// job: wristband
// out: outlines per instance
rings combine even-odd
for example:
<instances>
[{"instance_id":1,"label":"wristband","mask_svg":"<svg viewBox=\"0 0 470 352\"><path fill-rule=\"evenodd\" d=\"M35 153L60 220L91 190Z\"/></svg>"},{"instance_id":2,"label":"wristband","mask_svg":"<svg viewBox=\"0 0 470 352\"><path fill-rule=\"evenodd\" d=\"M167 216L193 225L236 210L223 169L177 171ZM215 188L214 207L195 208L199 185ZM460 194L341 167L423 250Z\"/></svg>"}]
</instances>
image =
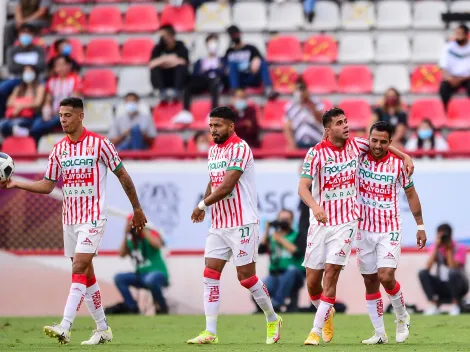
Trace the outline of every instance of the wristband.
<instances>
[{"instance_id":1,"label":"wristband","mask_svg":"<svg viewBox=\"0 0 470 352\"><path fill-rule=\"evenodd\" d=\"M418 225L417 228L419 231L425 231L425 226L423 223L422 225Z\"/></svg>"},{"instance_id":2,"label":"wristband","mask_svg":"<svg viewBox=\"0 0 470 352\"><path fill-rule=\"evenodd\" d=\"M198 207L201 211L205 211L207 207L204 202L204 200L201 200L198 205Z\"/></svg>"}]
</instances>

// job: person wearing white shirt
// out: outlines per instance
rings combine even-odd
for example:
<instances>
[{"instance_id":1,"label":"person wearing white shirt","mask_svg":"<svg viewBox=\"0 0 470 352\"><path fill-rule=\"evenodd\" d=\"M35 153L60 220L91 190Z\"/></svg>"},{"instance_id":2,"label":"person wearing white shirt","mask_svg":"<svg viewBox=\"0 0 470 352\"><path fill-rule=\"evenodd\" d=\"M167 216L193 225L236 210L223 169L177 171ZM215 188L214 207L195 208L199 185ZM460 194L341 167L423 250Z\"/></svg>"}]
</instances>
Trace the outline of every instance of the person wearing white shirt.
<instances>
[{"instance_id":1,"label":"person wearing white shirt","mask_svg":"<svg viewBox=\"0 0 470 352\"><path fill-rule=\"evenodd\" d=\"M417 129L417 133L409 138L404 148L408 151L448 151L449 149L447 142L442 135L436 132L431 120L425 118L420 124Z\"/></svg>"}]
</instances>

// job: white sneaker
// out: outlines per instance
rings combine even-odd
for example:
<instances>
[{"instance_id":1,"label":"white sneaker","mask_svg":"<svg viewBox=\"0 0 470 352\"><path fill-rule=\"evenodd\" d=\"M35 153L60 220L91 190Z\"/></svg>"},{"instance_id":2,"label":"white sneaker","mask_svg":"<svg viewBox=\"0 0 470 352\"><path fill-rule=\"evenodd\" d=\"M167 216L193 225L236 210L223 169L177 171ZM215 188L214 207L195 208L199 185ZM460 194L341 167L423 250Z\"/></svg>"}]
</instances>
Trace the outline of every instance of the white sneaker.
<instances>
[{"instance_id":1,"label":"white sneaker","mask_svg":"<svg viewBox=\"0 0 470 352\"><path fill-rule=\"evenodd\" d=\"M458 304L453 304L449 312L449 315L452 316L456 316L460 315L460 308Z\"/></svg>"},{"instance_id":2,"label":"white sneaker","mask_svg":"<svg viewBox=\"0 0 470 352\"><path fill-rule=\"evenodd\" d=\"M48 336L52 338L56 338L60 344L66 344L70 342L70 335L71 335L70 331L64 328L59 324L55 324L51 326L44 326L44 333Z\"/></svg>"},{"instance_id":3,"label":"white sneaker","mask_svg":"<svg viewBox=\"0 0 470 352\"><path fill-rule=\"evenodd\" d=\"M434 304L430 305L423 314L426 316L438 315L440 314L440 310L438 306Z\"/></svg>"},{"instance_id":4,"label":"white sneaker","mask_svg":"<svg viewBox=\"0 0 470 352\"><path fill-rule=\"evenodd\" d=\"M410 316L407 312L406 315L403 319L401 319L397 317L396 324L396 342L398 343L402 343L406 341L409 335L410 324L410 320L411 320Z\"/></svg>"},{"instance_id":5,"label":"white sneaker","mask_svg":"<svg viewBox=\"0 0 470 352\"><path fill-rule=\"evenodd\" d=\"M112 341L113 336L112 331L110 327L107 328L109 329L101 331L97 330L93 330L90 339L81 343L81 345L93 345L104 344Z\"/></svg>"},{"instance_id":6,"label":"white sneaker","mask_svg":"<svg viewBox=\"0 0 470 352\"><path fill-rule=\"evenodd\" d=\"M375 333L371 338L362 341L362 344L370 345L379 344L387 344L388 342L388 338L386 334L387 333L382 334L378 334L376 331Z\"/></svg>"}]
</instances>

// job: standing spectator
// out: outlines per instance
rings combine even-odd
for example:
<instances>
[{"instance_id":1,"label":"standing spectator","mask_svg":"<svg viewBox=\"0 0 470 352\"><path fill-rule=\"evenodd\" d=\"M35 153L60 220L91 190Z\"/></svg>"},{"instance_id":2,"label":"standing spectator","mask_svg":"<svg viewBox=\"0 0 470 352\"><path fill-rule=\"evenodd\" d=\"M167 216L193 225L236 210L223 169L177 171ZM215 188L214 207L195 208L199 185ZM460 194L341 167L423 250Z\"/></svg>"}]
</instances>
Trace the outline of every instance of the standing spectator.
<instances>
[{"instance_id":1,"label":"standing spectator","mask_svg":"<svg viewBox=\"0 0 470 352\"><path fill-rule=\"evenodd\" d=\"M199 132L196 132L193 138L196 151L199 152L208 152L208 151L210 147L210 142L208 133L201 131L197 131Z\"/></svg>"},{"instance_id":2,"label":"standing spectator","mask_svg":"<svg viewBox=\"0 0 470 352\"><path fill-rule=\"evenodd\" d=\"M419 277L423 290L431 304L424 314L429 315L440 314L439 306L443 303L453 303L449 315L459 315L462 300L469 290L469 285L465 270L466 254L466 250L465 246L452 240L452 229L450 225L446 224L442 224L437 229L436 243L429 248L430 257L427 259L426 269L419 271ZM435 263L437 267L437 274L433 276L430 272Z\"/></svg>"},{"instance_id":3,"label":"standing spectator","mask_svg":"<svg viewBox=\"0 0 470 352\"><path fill-rule=\"evenodd\" d=\"M305 19L309 22L307 23L312 23L314 19L315 15L315 12L316 0L305 0L303 1L304 7L304 11Z\"/></svg>"},{"instance_id":4,"label":"standing spectator","mask_svg":"<svg viewBox=\"0 0 470 352\"><path fill-rule=\"evenodd\" d=\"M172 25L165 25L160 28L160 42L153 48L149 65L151 72L151 82L154 89L158 91L163 101L173 100L179 97L183 90L188 78L189 55L188 50L182 41L176 40L176 32Z\"/></svg>"},{"instance_id":5,"label":"standing spectator","mask_svg":"<svg viewBox=\"0 0 470 352\"><path fill-rule=\"evenodd\" d=\"M252 148L260 148L260 127L258 123L256 106L252 105L249 105L247 100L246 93L243 89L238 89L234 91L232 99L232 105L231 107L234 111L236 115L235 128L239 137L247 142L248 145Z\"/></svg>"},{"instance_id":6,"label":"standing spectator","mask_svg":"<svg viewBox=\"0 0 470 352\"><path fill-rule=\"evenodd\" d=\"M430 119L424 119L420 124L417 129L417 133L410 137L404 148L408 151L448 151L449 149L447 142L442 135L435 130L435 128Z\"/></svg>"},{"instance_id":7,"label":"standing spectator","mask_svg":"<svg viewBox=\"0 0 470 352\"><path fill-rule=\"evenodd\" d=\"M324 109L324 104L317 98L311 98L306 85L301 77L296 83L296 89L293 95L293 99L285 105L285 119L284 132L288 145L288 149L305 148L309 148L315 145L322 140L324 129L322 123L322 116Z\"/></svg>"},{"instance_id":8,"label":"standing spectator","mask_svg":"<svg viewBox=\"0 0 470 352\"><path fill-rule=\"evenodd\" d=\"M126 113L119 116L114 120L110 127L109 134L109 138L113 144L115 144L118 150L145 150L151 147L157 134L155 125L152 117L148 114L142 114L138 108L140 97L135 93L129 93L124 97Z\"/></svg>"},{"instance_id":9,"label":"standing spectator","mask_svg":"<svg viewBox=\"0 0 470 352\"><path fill-rule=\"evenodd\" d=\"M54 70L54 65L55 59L59 56L64 56L69 57L71 62L72 66L71 70L74 72L79 73L81 67L73 57L72 46L68 39L64 38L60 38L54 42L53 46L56 53L56 55L49 60L48 64L48 71L51 72Z\"/></svg>"},{"instance_id":10,"label":"standing spectator","mask_svg":"<svg viewBox=\"0 0 470 352\"><path fill-rule=\"evenodd\" d=\"M469 30L467 26L462 24L455 30L455 40L447 44L441 56L440 62L440 66L443 71L443 79L441 83L439 92L443 103L446 110L452 95L457 92L459 88L463 87L467 90L467 94L470 98L470 45L468 40Z\"/></svg>"},{"instance_id":11,"label":"standing spectator","mask_svg":"<svg viewBox=\"0 0 470 352\"><path fill-rule=\"evenodd\" d=\"M272 84L267 64L258 49L254 45L246 44L242 41L242 35L240 29L232 24L227 30L231 40L231 47L227 50L225 58L228 66L230 88L234 90L238 88L255 87L260 87L264 84L265 93L268 98L273 99L279 95L273 91Z\"/></svg>"}]
</instances>

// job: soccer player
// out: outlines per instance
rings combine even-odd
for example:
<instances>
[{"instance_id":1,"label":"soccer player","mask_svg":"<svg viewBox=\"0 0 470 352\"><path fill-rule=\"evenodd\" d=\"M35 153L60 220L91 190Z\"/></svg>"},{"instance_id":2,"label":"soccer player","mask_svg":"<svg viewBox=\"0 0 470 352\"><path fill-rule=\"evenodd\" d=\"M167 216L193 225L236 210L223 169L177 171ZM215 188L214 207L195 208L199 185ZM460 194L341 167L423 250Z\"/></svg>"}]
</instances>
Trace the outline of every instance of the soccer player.
<instances>
[{"instance_id":1,"label":"soccer player","mask_svg":"<svg viewBox=\"0 0 470 352\"><path fill-rule=\"evenodd\" d=\"M118 178L132 205L134 211L133 224L139 231L144 228L147 221L141 207L131 178L124 167L113 144L107 139L84 128L82 123L84 118L83 101L78 98L67 98L61 101L59 113L61 124L66 136L55 145L50 155L46 173L44 179L34 182L18 182L11 180L0 183L0 187L4 189L16 188L35 193L46 194L51 193L60 177L63 177L63 211L64 255L72 259L72 282L61 323L44 327L45 334L56 339L62 344L69 344L72 324L84 299L97 326L89 340L83 341L81 345L93 345L110 342L113 336L105 316L102 304L100 289L95 277L92 261L93 257L98 254L98 249L103 237L106 223L105 198L107 168L111 169Z\"/></svg>"},{"instance_id":2,"label":"soccer player","mask_svg":"<svg viewBox=\"0 0 470 352\"><path fill-rule=\"evenodd\" d=\"M359 230L356 240L359 269L364 279L368 312L375 331L375 335L361 343L366 344L388 344L388 338L384 328L383 311L383 303L380 291L381 283L389 297L396 315L396 342L400 343L405 342L409 334L410 316L407 312L404 299L399 284L395 278L395 271L397 267L401 251L402 230L399 209L398 195L401 188L405 190L410 209L416 221L418 230L416 235L418 248L422 249L425 245L426 239L425 227L423 221L420 201L412 180L407 174L402 160L389 151L394 126L387 122L377 122L371 127L369 139L370 147L370 152L360 157L358 170L360 215L362 219L359 223Z\"/></svg>"},{"instance_id":3,"label":"soccer player","mask_svg":"<svg viewBox=\"0 0 470 352\"><path fill-rule=\"evenodd\" d=\"M358 226L359 210L357 204L356 178L359 157L369 151L369 144L367 140L359 138L349 138L349 129L346 116L343 110L338 108L332 108L323 114L322 120L325 131L326 139L310 149L305 158L299 186L299 196L310 209L310 226L307 241L307 247L304 262L306 269L307 287L312 303L317 309L312 330L304 343L306 345L319 345L321 336L325 342L330 342L334 334L333 325L334 307L337 283L341 269L348 263L353 239L357 232ZM410 157L394 149L402 158L407 159L405 163L411 173L414 168Z\"/></svg>"},{"instance_id":4,"label":"soccer player","mask_svg":"<svg viewBox=\"0 0 470 352\"><path fill-rule=\"evenodd\" d=\"M235 113L227 107L218 107L211 111L209 126L215 145L210 148L208 154L208 169L210 179L203 199L193 211L191 218L193 222L198 223L204 220L206 207L211 206L211 227L206 241L205 254L204 287L204 307L206 319L206 329L198 336L187 341L188 344L218 344L217 329L217 320L220 304L220 277L226 263L232 257L237 270L237 274L241 285L249 290L256 302L266 315L267 325L267 333L266 344L275 344L280 338L280 329L282 325L282 319L274 311L268 291L264 284L256 275L256 263L259 240L259 219L258 215L253 154L248 144L237 136L234 129Z\"/></svg>"}]
</instances>

